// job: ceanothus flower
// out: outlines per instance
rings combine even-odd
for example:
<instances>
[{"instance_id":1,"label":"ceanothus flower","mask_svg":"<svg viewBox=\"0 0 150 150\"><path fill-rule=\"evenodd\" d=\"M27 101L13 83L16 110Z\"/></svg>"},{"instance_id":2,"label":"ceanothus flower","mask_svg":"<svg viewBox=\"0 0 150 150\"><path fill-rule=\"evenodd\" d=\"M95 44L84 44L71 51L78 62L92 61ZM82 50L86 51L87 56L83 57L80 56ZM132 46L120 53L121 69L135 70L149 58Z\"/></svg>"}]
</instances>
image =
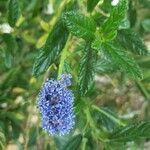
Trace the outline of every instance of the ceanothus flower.
<instances>
[{"instance_id":1,"label":"ceanothus flower","mask_svg":"<svg viewBox=\"0 0 150 150\"><path fill-rule=\"evenodd\" d=\"M42 128L47 132L50 134L55 135L61 135L68 134L73 127L74 123L73 103L74 98L73 94L71 90L67 89L67 87L71 85L71 75L63 74L60 78L59 80L50 79L45 82L39 94L38 101L38 107L41 114L42 122Z\"/></svg>"}]
</instances>

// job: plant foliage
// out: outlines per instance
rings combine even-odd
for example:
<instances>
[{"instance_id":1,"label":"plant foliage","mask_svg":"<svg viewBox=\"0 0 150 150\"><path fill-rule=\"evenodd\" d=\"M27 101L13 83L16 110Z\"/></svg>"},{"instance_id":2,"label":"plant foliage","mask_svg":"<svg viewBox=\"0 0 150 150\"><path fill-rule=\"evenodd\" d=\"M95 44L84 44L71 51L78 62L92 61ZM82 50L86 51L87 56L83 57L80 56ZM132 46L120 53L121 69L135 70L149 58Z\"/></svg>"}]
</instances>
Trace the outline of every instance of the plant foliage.
<instances>
[{"instance_id":1,"label":"plant foliage","mask_svg":"<svg viewBox=\"0 0 150 150\"><path fill-rule=\"evenodd\" d=\"M19 4L18 0L10 0L8 6L8 21L12 28L13 27L14 27L20 15L20 11Z\"/></svg>"},{"instance_id":2,"label":"plant foliage","mask_svg":"<svg viewBox=\"0 0 150 150\"><path fill-rule=\"evenodd\" d=\"M148 145L150 140L150 122L148 121L150 117L149 103L150 97L150 79L149 32L150 21L149 16L149 3L144 0L66 0L1 0L0 3L0 109L0 150L4 150L13 145L16 149L35 150L33 149L44 150L114 150L149 150L150 146L146 149L146 145ZM44 128L50 131L54 129L56 136L47 133L42 129ZM57 136L58 132L66 130L64 129L71 124L67 132L62 132L61 136ZM38 112L41 107L42 117ZM68 122L72 116L71 122Z\"/></svg>"}]
</instances>

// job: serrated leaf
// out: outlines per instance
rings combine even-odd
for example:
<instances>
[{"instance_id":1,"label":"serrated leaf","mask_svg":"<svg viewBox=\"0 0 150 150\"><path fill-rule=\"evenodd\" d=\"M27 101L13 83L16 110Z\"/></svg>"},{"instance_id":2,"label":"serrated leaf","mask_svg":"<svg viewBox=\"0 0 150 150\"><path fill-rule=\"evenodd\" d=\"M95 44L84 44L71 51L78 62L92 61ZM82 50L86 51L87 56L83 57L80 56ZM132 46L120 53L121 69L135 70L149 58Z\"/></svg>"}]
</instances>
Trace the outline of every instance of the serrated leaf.
<instances>
[{"instance_id":1,"label":"serrated leaf","mask_svg":"<svg viewBox=\"0 0 150 150\"><path fill-rule=\"evenodd\" d=\"M144 44L144 43L138 34L137 34L133 31L129 29L127 30L120 30L118 33L118 39L121 45L125 48L132 51L133 52L140 55L144 55L148 54L148 51L145 45Z\"/></svg>"},{"instance_id":2,"label":"serrated leaf","mask_svg":"<svg viewBox=\"0 0 150 150\"><path fill-rule=\"evenodd\" d=\"M109 38L111 33L111 36L111 37L115 37L116 36L112 36L112 32L113 33L115 33L121 23L125 16L127 9L128 1L126 0L120 0L117 6L114 6L114 7L109 17L108 18L103 24L101 28L101 32L102 32L105 39L107 39L108 36ZM110 39L111 40L112 38L110 38ZM113 34L114 35L116 34Z\"/></svg>"},{"instance_id":3,"label":"serrated leaf","mask_svg":"<svg viewBox=\"0 0 150 150\"><path fill-rule=\"evenodd\" d=\"M69 74L71 72L72 68L71 67L71 63L69 61L65 60L64 62L63 73L68 73Z\"/></svg>"},{"instance_id":4,"label":"serrated leaf","mask_svg":"<svg viewBox=\"0 0 150 150\"><path fill-rule=\"evenodd\" d=\"M35 61L33 68L33 73L34 75L38 75L42 73L47 70L50 65L54 62L64 47L68 38L69 33L66 27L65 27L61 17L57 22L53 28L51 32L50 32L45 44L42 48L39 49L38 56ZM72 10L75 10L77 7L77 2L75 1L70 1L64 8L62 13L65 12Z\"/></svg>"},{"instance_id":5,"label":"serrated leaf","mask_svg":"<svg viewBox=\"0 0 150 150\"><path fill-rule=\"evenodd\" d=\"M127 73L127 74L135 79L142 79L143 76L141 71L139 67L133 58L128 55L127 52L126 52L119 46L114 43L107 43L103 44L103 50L104 54L108 59L112 60L113 63L120 68L120 70Z\"/></svg>"},{"instance_id":6,"label":"serrated leaf","mask_svg":"<svg viewBox=\"0 0 150 150\"><path fill-rule=\"evenodd\" d=\"M64 13L63 18L66 25L70 32L74 35L81 38L86 39L92 39L94 37L94 33L96 29L96 26L94 22L91 18L85 16L73 11L68 12Z\"/></svg>"},{"instance_id":7,"label":"serrated leaf","mask_svg":"<svg viewBox=\"0 0 150 150\"><path fill-rule=\"evenodd\" d=\"M66 143L62 149L63 150L78 150L82 140L82 136L83 135L79 134L73 137Z\"/></svg>"},{"instance_id":8,"label":"serrated leaf","mask_svg":"<svg viewBox=\"0 0 150 150\"><path fill-rule=\"evenodd\" d=\"M100 108L96 106L91 106L93 107L95 111L94 110L95 114L95 119L97 123L97 124L100 128L102 127L106 130L112 131L116 128L120 126L124 126L124 124L119 118L116 113L115 113L110 109L106 107L102 107Z\"/></svg>"},{"instance_id":9,"label":"serrated leaf","mask_svg":"<svg viewBox=\"0 0 150 150\"><path fill-rule=\"evenodd\" d=\"M8 6L8 21L11 27L14 27L20 15L20 11L19 4L18 0L10 0Z\"/></svg>"},{"instance_id":10,"label":"serrated leaf","mask_svg":"<svg viewBox=\"0 0 150 150\"><path fill-rule=\"evenodd\" d=\"M92 43L91 46L93 49L99 50L101 46L102 43L100 38L98 37L96 38L95 39Z\"/></svg>"},{"instance_id":11,"label":"serrated leaf","mask_svg":"<svg viewBox=\"0 0 150 150\"><path fill-rule=\"evenodd\" d=\"M92 83L94 78L95 72L94 64L95 64L96 57L96 53L91 47L91 42L87 43L83 52L80 62L78 75L79 79L79 92L81 96L85 95L90 88L90 86Z\"/></svg>"},{"instance_id":12,"label":"serrated leaf","mask_svg":"<svg viewBox=\"0 0 150 150\"><path fill-rule=\"evenodd\" d=\"M60 20L59 20L53 29L50 33L43 48L40 49L38 53L38 56L35 61L33 69L33 73L34 75L38 75L44 72L55 60L61 51L63 49L68 38L69 33L68 32L66 28ZM61 37L60 35L61 32Z\"/></svg>"},{"instance_id":13,"label":"serrated leaf","mask_svg":"<svg viewBox=\"0 0 150 150\"><path fill-rule=\"evenodd\" d=\"M127 15L125 17L121 22L119 26L119 30L122 29L129 29L130 27L130 22Z\"/></svg>"},{"instance_id":14,"label":"serrated leaf","mask_svg":"<svg viewBox=\"0 0 150 150\"><path fill-rule=\"evenodd\" d=\"M87 0L87 10L88 12L92 12L92 11L97 4L100 0Z\"/></svg>"},{"instance_id":15,"label":"serrated leaf","mask_svg":"<svg viewBox=\"0 0 150 150\"><path fill-rule=\"evenodd\" d=\"M114 72L114 71L116 68L117 67L113 64L114 63L105 58L101 57L102 58L98 59L95 65L95 68L96 72L101 74L104 73L110 73Z\"/></svg>"},{"instance_id":16,"label":"serrated leaf","mask_svg":"<svg viewBox=\"0 0 150 150\"><path fill-rule=\"evenodd\" d=\"M112 132L110 136L109 135L110 142L124 142L133 141L143 138L150 138L150 122L139 122L141 123L137 123L130 125L120 128L119 128L113 132Z\"/></svg>"}]
</instances>

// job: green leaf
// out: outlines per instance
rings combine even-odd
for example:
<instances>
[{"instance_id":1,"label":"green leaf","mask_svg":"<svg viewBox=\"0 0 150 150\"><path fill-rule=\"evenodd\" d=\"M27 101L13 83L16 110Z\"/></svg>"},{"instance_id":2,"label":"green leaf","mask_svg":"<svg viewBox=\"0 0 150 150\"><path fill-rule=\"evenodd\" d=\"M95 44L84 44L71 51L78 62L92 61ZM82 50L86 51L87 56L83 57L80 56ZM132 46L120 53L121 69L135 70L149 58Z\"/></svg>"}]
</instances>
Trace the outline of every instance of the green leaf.
<instances>
[{"instance_id":1,"label":"green leaf","mask_svg":"<svg viewBox=\"0 0 150 150\"><path fill-rule=\"evenodd\" d=\"M127 15L125 17L121 22L119 26L119 30L124 29L129 29L130 27L130 22Z\"/></svg>"},{"instance_id":2,"label":"green leaf","mask_svg":"<svg viewBox=\"0 0 150 150\"><path fill-rule=\"evenodd\" d=\"M96 29L96 26L94 22L91 18L85 16L73 11L69 11L71 12L67 12L63 14L63 18L66 25L70 32L74 35L81 38L86 39L92 39L94 37L94 33Z\"/></svg>"},{"instance_id":3,"label":"green leaf","mask_svg":"<svg viewBox=\"0 0 150 150\"><path fill-rule=\"evenodd\" d=\"M129 1L129 6L128 17L130 24L131 29L133 26L134 28L137 18L137 12L134 1L129 0L131 1Z\"/></svg>"},{"instance_id":4,"label":"green leaf","mask_svg":"<svg viewBox=\"0 0 150 150\"><path fill-rule=\"evenodd\" d=\"M85 136L86 136L86 142L85 140L86 144L85 142L86 146L85 144L85 149L82 150L98 150L99 149L99 145L95 142L97 142L95 138L93 138L91 134L88 132L87 132ZM82 141L83 141L83 140L82 139Z\"/></svg>"},{"instance_id":5,"label":"green leaf","mask_svg":"<svg viewBox=\"0 0 150 150\"><path fill-rule=\"evenodd\" d=\"M91 47L94 49L99 50L101 48L101 44L102 44L101 40L98 36L98 38L95 38L95 39L92 43Z\"/></svg>"},{"instance_id":6,"label":"green leaf","mask_svg":"<svg viewBox=\"0 0 150 150\"><path fill-rule=\"evenodd\" d=\"M18 112L11 112L9 111L5 113L5 114L8 120L9 119L10 120L11 128L12 129L11 133L11 137L14 139L18 139L21 132L21 125L23 118L24 120L23 114L22 114Z\"/></svg>"},{"instance_id":7,"label":"green leaf","mask_svg":"<svg viewBox=\"0 0 150 150\"><path fill-rule=\"evenodd\" d=\"M37 135L38 137L37 133L38 134L37 132L37 128L36 127L32 127L29 132L29 134L28 147L29 147L35 144L36 143Z\"/></svg>"},{"instance_id":8,"label":"green leaf","mask_svg":"<svg viewBox=\"0 0 150 150\"><path fill-rule=\"evenodd\" d=\"M71 63L69 61L65 60L64 62L63 73L68 73L69 74L71 72L72 68L71 67Z\"/></svg>"},{"instance_id":9,"label":"green leaf","mask_svg":"<svg viewBox=\"0 0 150 150\"><path fill-rule=\"evenodd\" d=\"M14 140L17 140L18 139L20 134L22 131L21 126L17 125L16 123L11 120L11 129L12 127L11 135Z\"/></svg>"},{"instance_id":10,"label":"green leaf","mask_svg":"<svg viewBox=\"0 0 150 150\"><path fill-rule=\"evenodd\" d=\"M20 11L19 4L18 0L10 0L8 6L8 21L11 27L14 27L20 15Z\"/></svg>"},{"instance_id":11,"label":"green leaf","mask_svg":"<svg viewBox=\"0 0 150 150\"><path fill-rule=\"evenodd\" d=\"M112 61L107 59L107 58L100 57L102 58L98 59L95 65L95 68L96 72L100 74L105 73L111 73L115 71L116 67L113 62L110 62Z\"/></svg>"},{"instance_id":12,"label":"green leaf","mask_svg":"<svg viewBox=\"0 0 150 150\"><path fill-rule=\"evenodd\" d=\"M87 10L88 12L92 12L92 11L97 4L100 0L87 0Z\"/></svg>"},{"instance_id":13,"label":"green leaf","mask_svg":"<svg viewBox=\"0 0 150 150\"><path fill-rule=\"evenodd\" d=\"M38 57L36 58L35 63L33 69L33 73L34 75L38 75L42 73L55 61L57 57L60 53L61 51L64 47L68 38L69 33L68 32L66 28L67 27L64 27L63 23L59 20L56 24L52 31L50 33L43 48L40 49L38 53ZM61 32L61 37L60 35Z\"/></svg>"},{"instance_id":14,"label":"green leaf","mask_svg":"<svg viewBox=\"0 0 150 150\"><path fill-rule=\"evenodd\" d=\"M13 87L17 85L18 83L17 84L18 79L18 75L19 76L21 72L20 73L20 68L16 67L18 68L13 68L8 71L8 72L4 74L4 76L3 80L0 81L0 91L7 89L9 87Z\"/></svg>"},{"instance_id":15,"label":"green leaf","mask_svg":"<svg viewBox=\"0 0 150 150\"><path fill-rule=\"evenodd\" d=\"M8 119L9 117L9 121L10 120L14 123L15 123L16 126L20 126L21 124L21 122L24 118L22 114L18 112L7 112L6 115Z\"/></svg>"},{"instance_id":16,"label":"green leaf","mask_svg":"<svg viewBox=\"0 0 150 150\"><path fill-rule=\"evenodd\" d=\"M116 6L114 6L114 8L111 13L107 20L104 22L101 28L101 32L102 32L105 39L107 39L108 36L109 38L111 33L111 37L115 38L114 37L116 36L113 36L117 34L115 33L121 23L125 16L127 9L128 1L126 0L120 0L118 5ZM114 33L113 35L112 37L112 33ZM111 40L113 39L111 38L110 38Z\"/></svg>"},{"instance_id":17,"label":"green leaf","mask_svg":"<svg viewBox=\"0 0 150 150\"><path fill-rule=\"evenodd\" d=\"M0 129L0 150L4 150L5 148L6 141L5 136L1 128Z\"/></svg>"},{"instance_id":18,"label":"green leaf","mask_svg":"<svg viewBox=\"0 0 150 150\"><path fill-rule=\"evenodd\" d=\"M103 50L104 54L107 58L109 61L109 59L112 60L113 63L120 68L120 70L127 73L127 74L135 79L142 79L143 76L141 71L139 67L133 58L128 55L127 52L126 52L120 47L114 43L107 43L103 44Z\"/></svg>"},{"instance_id":19,"label":"green leaf","mask_svg":"<svg viewBox=\"0 0 150 150\"><path fill-rule=\"evenodd\" d=\"M130 125L120 128L119 128L110 134L109 138L110 140L110 142L124 142L133 141L143 138L150 138L150 122L139 122L141 123L137 123Z\"/></svg>"},{"instance_id":20,"label":"green leaf","mask_svg":"<svg viewBox=\"0 0 150 150\"><path fill-rule=\"evenodd\" d=\"M5 49L5 53L4 60L5 65L7 68L11 68L12 65L13 57L10 51L7 50L9 49Z\"/></svg>"},{"instance_id":21,"label":"green leaf","mask_svg":"<svg viewBox=\"0 0 150 150\"><path fill-rule=\"evenodd\" d=\"M35 61L33 68L33 73L34 75L38 75L42 73L47 70L50 65L54 62L64 47L68 38L69 34L69 33L66 27L65 27L61 17L57 22L53 28L51 32L50 32L45 44L42 48L39 49L38 56ZM76 10L77 6L77 2L75 1L71 1L65 6L62 12L62 13L65 12L72 10Z\"/></svg>"},{"instance_id":22,"label":"green leaf","mask_svg":"<svg viewBox=\"0 0 150 150\"><path fill-rule=\"evenodd\" d=\"M62 149L63 150L78 150L82 140L82 136L83 135L79 134L73 137L66 143Z\"/></svg>"},{"instance_id":23,"label":"green leaf","mask_svg":"<svg viewBox=\"0 0 150 150\"><path fill-rule=\"evenodd\" d=\"M95 118L97 122L98 126L102 127L102 125L104 129L107 130L112 131L116 128L120 126L124 126L125 125L119 118L116 113L115 113L110 109L106 107L102 107L100 108L94 105L91 107L96 111L95 114L96 117Z\"/></svg>"},{"instance_id":24,"label":"green leaf","mask_svg":"<svg viewBox=\"0 0 150 150\"><path fill-rule=\"evenodd\" d=\"M96 58L96 53L91 47L91 42L87 43L84 50L80 61L79 68L78 76L79 78L79 92L81 96L82 94L82 96L86 94L88 90L89 90L94 78L95 72L95 70L94 65L96 61L95 62Z\"/></svg>"},{"instance_id":25,"label":"green leaf","mask_svg":"<svg viewBox=\"0 0 150 150\"><path fill-rule=\"evenodd\" d=\"M142 21L142 26L146 32L150 32L150 19L146 19Z\"/></svg>"},{"instance_id":26,"label":"green leaf","mask_svg":"<svg viewBox=\"0 0 150 150\"><path fill-rule=\"evenodd\" d=\"M120 30L118 33L118 38L117 38L122 46L127 49L128 49L137 54L141 55L145 55L149 52L148 51L145 45L144 44L144 43L138 34L137 34L133 31L129 29L127 30Z\"/></svg>"},{"instance_id":27,"label":"green leaf","mask_svg":"<svg viewBox=\"0 0 150 150\"><path fill-rule=\"evenodd\" d=\"M5 57L5 52L4 48L0 47L0 56L1 58Z\"/></svg>"},{"instance_id":28,"label":"green leaf","mask_svg":"<svg viewBox=\"0 0 150 150\"><path fill-rule=\"evenodd\" d=\"M4 50L4 62L6 66L6 67L10 68L12 66L13 58L13 54L16 52L17 48L17 44L15 38L10 34L5 33L4 35L3 33L3 39L6 45L6 48Z\"/></svg>"}]
</instances>

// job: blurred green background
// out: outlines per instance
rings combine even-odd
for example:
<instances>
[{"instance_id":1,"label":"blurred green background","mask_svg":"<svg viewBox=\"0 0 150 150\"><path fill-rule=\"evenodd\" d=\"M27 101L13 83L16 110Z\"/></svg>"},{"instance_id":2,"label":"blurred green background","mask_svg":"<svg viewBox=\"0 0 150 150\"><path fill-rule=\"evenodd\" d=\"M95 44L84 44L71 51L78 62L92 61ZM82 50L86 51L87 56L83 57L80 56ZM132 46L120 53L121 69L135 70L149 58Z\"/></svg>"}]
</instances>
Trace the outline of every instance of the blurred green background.
<instances>
[{"instance_id":1,"label":"blurred green background","mask_svg":"<svg viewBox=\"0 0 150 150\"><path fill-rule=\"evenodd\" d=\"M49 149L54 150L60 148L69 139L69 135L61 138L55 138L48 135L41 130L39 114L36 107L36 101L37 95L45 78L45 74L35 77L32 74L32 70L35 58L37 57L37 49L41 47L44 44L49 32L53 27L53 23L57 17L59 9L64 1L60 0L20 0L19 3L21 12L15 28L11 28L8 22L8 0L0 0L0 149L13 150L21 149L42 150ZM109 106L116 112L118 112L120 118L127 120L130 122L141 120L149 120L150 118L150 74L150 56L141 56L133 55L142 69L144 74L143 80L135 82L130 80L126 80L123 74L112 72L105 65L104 71L97 69L96 82L96 88L92 89L90 98L94 101L95 104L102 106ZM130 0L128 15L128 19L125 23L125 27L128 26L138 33L143 39L149 50L150 48L150 0ZM82 105L80 103L81 111L77 112L76 131L80 133L82 129L82 123L84 120L84 116L82 115ZM110 4L110 0L105 0L102 6L99 6L102 13L109 11ZM81 10L85 11L86 0L81 1L79 0L78 3ZM146 150L150 150L150 142L142 142ZM48 72L50 76L55 72L58 63L57 61L51 72ZM131 147L137 149L136 144L130 143ZM75 44L77 40L73 40ZM100 148L95 148L92 150L99 149Z\"/></svg>"}]
</instances>

